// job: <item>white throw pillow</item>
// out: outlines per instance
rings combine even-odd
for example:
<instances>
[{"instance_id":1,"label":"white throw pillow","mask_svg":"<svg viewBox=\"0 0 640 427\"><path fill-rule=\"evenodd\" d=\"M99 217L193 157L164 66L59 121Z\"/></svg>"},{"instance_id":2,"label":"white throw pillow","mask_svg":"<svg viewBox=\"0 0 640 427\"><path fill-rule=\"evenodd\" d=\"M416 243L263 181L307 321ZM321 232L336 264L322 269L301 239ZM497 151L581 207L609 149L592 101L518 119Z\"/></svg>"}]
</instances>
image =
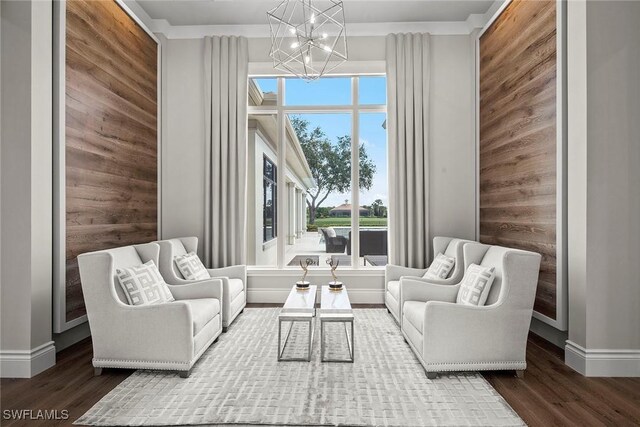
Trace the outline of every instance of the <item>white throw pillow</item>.
<instances>
[{"instance_id":1,"label":"white throw pillow","mask_svg":"<svg viewBox=\"0 0 640 427\"><path fill-rule=\"evenodd\" d=\"M337 234L334 228L330 227L326 228L325 229L327 236L327 237L334 238L332 237L337 237Z\"/></svg>"},{"instance_id":2,"label":"white throw pillow","mask_svg":"<svg viewBox=\"0 0 640 427\"><path fill-rule=\"evenodd\" d=\"M483 267L472 263L467 269L461 283L456 302L460 304L478 306L483 306L487 299L490 289L495 277L495 272L493 267Z\"/></svg>"},{"instance_id":3,"label":"white throw pillow","mask_svg":"<svg viewBox=\"0 0 640 427\"><path fill-rule=\"evenodd\" d=\"M210 274L200 260L196 253L192 252L187 254L176 256L174 260L178 269L186 280L201 280L210 278Z\"/></svg>"},{"instance_id":4,"label":"white throw pillow","mask_svg":"<svg viewBox=\"0 0 640 427\"><path fill-rule=\"evenodd\" d=\"M173 301L175 300L166 284L153 260L151 260L146 263L141 265L127 268L116 269L116 274L121 287L128 301L129 305L150 305Z\"/></svg>"},{"instance_id":5,"label":"white throw pillow","mask_svg":"<svg viewBox=\"0 0 640 427\"><path fill-rule=\"evenodd\" d=\"M423 277L429 279L446 279L455 265L455 258L447 256L439 252L434 259L434 260Z\"/></svg>"}]
</instances>

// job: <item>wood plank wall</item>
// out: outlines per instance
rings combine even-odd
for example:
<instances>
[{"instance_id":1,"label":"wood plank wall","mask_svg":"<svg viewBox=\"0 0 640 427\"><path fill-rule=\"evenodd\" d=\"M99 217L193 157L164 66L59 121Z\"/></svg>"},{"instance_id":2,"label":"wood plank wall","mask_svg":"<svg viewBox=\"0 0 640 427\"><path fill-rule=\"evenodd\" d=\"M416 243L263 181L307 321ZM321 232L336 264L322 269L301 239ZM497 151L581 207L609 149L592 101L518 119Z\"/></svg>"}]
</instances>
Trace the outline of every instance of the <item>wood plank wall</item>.
<instances>
[{"instance_id":1,"label":"wood plank wall","mask_svg":"<svg viewBox=\"0 0 640 427\"><path fill-rule=\"evenodd\" d=\"M542 254L542 262L535 306L535 310L556 320L556 150L557 146L556 129L556 2L514 0L480 37L480 240L487 243L531 250Z\"/></svg>"},{"instance_id":2,"label":"wood plank wall","mask_svg":"<svg viewBox=\"0 0 640 427\"><path fill-rule=\"evenodd\" d=\"M69 0L66 9L66 113L65 124L66 190L66 319L69 321L85 314L76 258L79 253L151 241L157 239L157 130L157 44L114 0Z\"/></svg>"}]
</instances>

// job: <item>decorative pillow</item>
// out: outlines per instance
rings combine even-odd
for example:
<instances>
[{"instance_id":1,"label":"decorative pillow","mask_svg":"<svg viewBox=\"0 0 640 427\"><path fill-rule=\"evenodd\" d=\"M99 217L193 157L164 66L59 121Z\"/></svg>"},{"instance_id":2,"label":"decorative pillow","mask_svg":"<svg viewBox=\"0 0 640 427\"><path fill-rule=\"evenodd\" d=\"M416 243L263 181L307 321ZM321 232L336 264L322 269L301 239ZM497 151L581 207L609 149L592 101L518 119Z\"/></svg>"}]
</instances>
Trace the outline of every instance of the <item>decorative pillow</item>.
<instances>
[{"instance_id":1,"label":"decorative pillow","mask_svg":"<svg viewBox=\"0 0 640 427\"><path fill-rule=\"evenodd\" d=\"M116 274L120 284L128 301L129 305L150 305L173 301L175 300L152 259L144 264L132 267L120 269L116 269Z\"/></svg>"},{"instance_id":2,"label":"decorative pillow","mask_svg":"<svg viewBox=\"0 0 640 427\"><path fill-rule=\"evenodd\" d=\"M191 252L187 254L176 256L174 260L178 269L186 280L201 280L211 278L209 273L195 252Z\"/></svg>"},{"instance_id":3,"label":"decorative pillow","mask_svg":"<svg viewBox=\"0 0 640 427\"><path fill-rule=\"evenodd\" d=\"M325 229L327 237L332 238L337 236L337 234L334 228L330 227L326 228Z\"/></svg>"},{"instance_id":4,"label":"decorative pillow","mask_svg":"<svg viewBox=\"0 0 640 427\"><path fill-rule=\"evenodd\" d=\"M457 296L456 302L460 304L479 306L483 306L486 301L492 284L495 277L494 267L483 267L475 264L471 264L466 271Z\"/></svg>"},{"instance_id":5,"label":"decorative pillow","mask_svg":"<svg viewBox=\"0 0 640 427\"><path fill-rule=\"evenodd\" d=\"M455 258L447 256L439 252L434 259L434 260L423 277L429 279L446 279L455 265Z\"/></svg>"}]
</instances>

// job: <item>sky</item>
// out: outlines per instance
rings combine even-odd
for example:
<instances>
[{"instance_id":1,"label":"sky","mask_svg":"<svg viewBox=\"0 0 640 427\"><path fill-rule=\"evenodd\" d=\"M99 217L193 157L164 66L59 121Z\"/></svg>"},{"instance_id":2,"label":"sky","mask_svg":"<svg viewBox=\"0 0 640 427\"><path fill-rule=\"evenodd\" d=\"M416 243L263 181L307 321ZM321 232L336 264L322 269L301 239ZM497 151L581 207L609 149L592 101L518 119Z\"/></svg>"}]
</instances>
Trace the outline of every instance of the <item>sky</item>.
<instances>
[{"instance_id":1,"label":"sky","mask_svg":"<svg viewBox=\"0 0 640 427\"><path fill-rule=\"evenodd\" d=\"M387 166L387 142L386 131L382 126L386 117L385 113L360 113L360 141L366 148L369 157L376 166L376 171L371 189L360 191L360 205L370 205L375 199L381 199L384 205L388 207ZM285 105L289 106L346 105L351 105L351 78L323 78L313 82L308 82L295 78L287 78L285 85ZM311 122L312 127L319 126L334 144L338 137L351 134L351 114L347 113L339 114L295 114ZM359 104L386 104L386 77L372 76L370 77L360 77L359 88ZM337 206L351 199L351 193L345 194L336 193L329 196L322 206ZM256 79L263 92L277 92L277 82L275 78Z\"/></svg>"}]
</instances>

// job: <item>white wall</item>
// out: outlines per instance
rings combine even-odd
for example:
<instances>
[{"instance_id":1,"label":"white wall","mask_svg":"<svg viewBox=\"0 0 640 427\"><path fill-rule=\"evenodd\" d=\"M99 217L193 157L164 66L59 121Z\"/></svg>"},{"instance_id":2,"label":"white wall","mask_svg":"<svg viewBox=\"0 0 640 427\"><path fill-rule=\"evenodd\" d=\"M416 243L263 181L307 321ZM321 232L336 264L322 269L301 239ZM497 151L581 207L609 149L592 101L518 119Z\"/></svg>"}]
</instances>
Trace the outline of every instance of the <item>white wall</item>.
<instances>
[{"instance_id":1,"label":"white wall","mask_svg":"<svg viewBox=\"0 0 640 427\"><path fill-rule=\"evenodd\" d=\"M4 377L30 377L55 364L55 351L52 340L52 82L52 3L48 1L22 1L18 2L2 2L0 12L2 16L1 38L1 91L2 95L0 195L1 263L0 269L1 303L0 374Z\"/></svg>"},{"instance_id":2,"label":"white wall","mask_svg":"<svg viewBox=\"0 0 640 427\"><path fill-rule=\"evenodd\" d=\"M450 236L475 240L475 175L475 88L474 83L475 71L474 49L469 36L432 36L431 40L430 125L430 236Z\"/></svg>"},{"instance_id":3,"label":"white wall","mask_svg":"<svg viewBox=\"0 0 640 427\"><path fill-rule=\"evenodd\" d=\"M163 239L188 236L196 236L203 242L204 218L205 164L204 131L204 74L202 61L204 45L203 39L173 40L164 40L163 45L164 64L163 75L166 80L163 96L163 126L164 132L162 141L162 213L161 234ZM202 257L202 243L198 249Z\"/></svg>"},{"instance_id":4,"label":"white wall","mask_svg":"<svg viewBox=\"0 0 640 427\"><path fill-rule=\"evenodd\" d=\"M640 3L623 1L583 1L569 2L569 52L568 65L569 93L569 168L569 341L567 347L567 364L588 375L640 375L640 225L640 100L640 81L637 76L640 65Z\"/></svg>"}]
</instances>

